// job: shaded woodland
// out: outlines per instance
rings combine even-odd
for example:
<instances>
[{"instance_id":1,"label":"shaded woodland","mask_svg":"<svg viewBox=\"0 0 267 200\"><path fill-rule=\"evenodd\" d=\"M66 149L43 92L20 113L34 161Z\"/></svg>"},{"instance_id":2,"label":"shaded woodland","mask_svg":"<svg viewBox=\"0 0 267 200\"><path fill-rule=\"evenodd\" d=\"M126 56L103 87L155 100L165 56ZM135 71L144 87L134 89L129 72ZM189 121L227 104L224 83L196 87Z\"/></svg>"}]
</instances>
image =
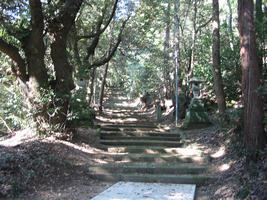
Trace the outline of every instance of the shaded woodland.
<instances>
[{"instance_id":1,"label":"shaded woodland","mask_svg":"<svg viewBox=\"0 0 267 200\"><path fill-rule=\"evenodd\" d=\"M130 101L140 100L140 96L149 92L153 109L155 108L155 102L172 102L172 105L164 105L164 109L173 108L172 112L167 114L165 124L175 129L175 113L174 108L178 106L179 123L182 124L193 95L190 80L196 77L202 81L200 94L205 108L215 129L208 129L213 137L207 139L208 143L231 145L228 152L233 158L233 163L243 163L242 167L249 170L255 166L255 173L262 178L258 188L266 187L267 137L266 129L267 119L267 0L226 0L222 1L216 0L82 0L2 0L0 5L0 142L11 137L21 130L29 130L40 138L54 136L60 140L72 140L80 127L88 127L95 130L99 128L96 122L105 112L105 104L115 91L123 91L124 96ZM245 199L254 195L252 186L257 180L249 186L245 185L244 181L240 181L241 188L236 199ZM6 170L5 151L13 151L0 144L0 170ZM8 195L4 191L5 181L0 178L0 196ZM241 170L241 178L247 171ZM197 141L196 136L192 136L192 140ZM267 198L264 193L261 199Z\"/></svg>"}]
</instances>

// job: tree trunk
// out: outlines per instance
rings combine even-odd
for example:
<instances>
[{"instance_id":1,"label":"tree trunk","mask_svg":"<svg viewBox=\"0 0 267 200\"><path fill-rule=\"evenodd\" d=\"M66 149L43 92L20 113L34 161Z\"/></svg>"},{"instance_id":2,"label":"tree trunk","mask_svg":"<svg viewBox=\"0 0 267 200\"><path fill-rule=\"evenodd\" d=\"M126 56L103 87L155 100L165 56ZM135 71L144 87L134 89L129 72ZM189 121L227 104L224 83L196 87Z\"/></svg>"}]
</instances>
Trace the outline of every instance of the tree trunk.
<instances>
[{"instance_id":1,"label":"tree trunk","mask_svg":"<svg viewBox=\"0 0 267 200\"><path fill-rule=\"evenodd\" d=\"M223 88L223 84L220 66L220 34L219 29L220 25L219 16L219 1L217 0L213 0L213 43L212 52L213 70L214 88L219 112L222 116L225 112L226 107L225 100L225 96Z\"/></svg>"},{"instance_id":2,"label":"tree trunk","mask_svg":"<svg viewBox=\"0 0 267 200\"><path fill-rule=\"evenodd\" d=\"M262 75L263 67L263 63L264 51L265 45L264 30L263 25L264 27L263 21L263 17L264 17L262 9L262 0L256 0L256 30L257 42L258 58L258 62Z\"/></svg>"},{"instance_id":3,"label":"tree trunk","mask_svg":"<svg viewBox=\"0 0 267 200\"><path fill-rule=\"evenodd\" d=\"M36 123L35 125L38 131L42 132L46 131L46 127L48 122L47 107L46 103L42 101L42 96L48 89L48 73L45 64L44 60L45 50L45 46L43 40L44 20L41 3L40 1L35 1L31 0L30 2L31 24L32 28L30 34L21 40L23 49L25 53L26 60L27 66L28 80L25 84L27 85L27 95L28 105L30 109L33 114L33 119Z\"/></svg>"},{"instance_id":4,"label":"tree trunk","mask_svg":"<svg viewBox=\"0 0 267 200\"><path fill-rule=\"evenodd\" d=\"M69 103L71 95L71 90L75 87L72 76L73 74L73 67L69 64L66 49L67 35L57 34L59 35L55 34L55 39L51 46L51 56L54 66L54 68L56 76L56 84L54 90L55 88L56 97L55 102L54 102L58 110L56 115L53 117L52 121L54 125L59 125L59 130L64 129L65 124L66 126L67 115L69 107Z\"/></svg>"},{"instance_id":5,"label":"tree trunk","mask_svg":"<svg viewBox=\"0 0 267 200\"><path fill-rule=\"evenodd\" d=\"M26 28L24 27L19 31L27 34L24 35L11 35L21 42L21 46L19 48L0 38L0 50L9 56L12 60L16 62L17 66L12 68L13 73L25 84L27 98L29 102L30 111L33 115L37 130L45 133L56 130L62 130L64 124L65 125L69 103L70 92L74 87L72 76L72 66L68 63L66 47L67 36L75 20L76 15L79 10L83 0L74 0L63 2L59 6L58 10L61 12L54 16L46 16L48 29L49 34L53 36L54 40L51 46L51 55L54 66L54 69L56 77L56 84L50 84L49 81L48 68L45 62L45 49L44 38L45 34L44 25L44 20L42 4L41 0L29 0L30 25ZM50 97L51 91L56 94L56 98L51 103L52 94ZM23 49L24 58L20 55L20 48ZM54 110L54 112L50 114L50 110ZM14 29L19 29L19 27L15 27Z\"/></svg>"},{"instance_id":6,"label":"tree trunk","mask_svg":"<svg viewBox=\"0 0 267 200\"><path fill-rule=\"evenodd\" d=\"M228 28L230 36L230 40L231 50L234 50L234 43L233 45L234 40L234 36L232 23L233 19L232 14L232 10L231 1L229 0L227 0L228 9L229 9L228 24Z\"/></svg>"},{"instance_id":7,"label":"tree trunk","mask_svg":"<svg viewBox=\"0 0 267 200\"><path fill-rule=\"evenodd\" d=\"M197 15L197 10L198 12L197 5L197 0L195 0L193 1L194 7L194 12L192 21L193 27L192 33L191 46L189 50L189 59L187 73L187 84L189 84L189 79L193 77L194 75L194 65L195 49L197 33L196 23Z\"/></svg>"},{"instance_id":8,"label":"tree trunk","mask_svg":"<svg viewBox=\"0 0 267 200\"><path fill-rule=\"evenodd\" d=\"M179 43L180 39L180 33L179 29L180 25L180 15L179 11L180 7L180 0L175 0L174 5L174 10L175 14L174 19L174 41L175 39L174 48L174 54L175 72L175 112L175 120L176 126L178 125L179 115L179 106L180 106L178 101L179 99L179 77L180 59L180 47Z\"/></svg>"},{"instance_id":9,"label":"tree trunk","mask_svg":"<svg viewBox=\"0 0 267 200\"><path fill-rule=\"evenodd\" d=\"M163 71L165 90L165 98L170 98L171 96L171 86L170 69L171 66L170 61L170 57L169 53L170 49L170 30L171 26L170 15L171 4L169 0L165 16L166 18L165 36L164 43L164 60L163 58L164 63L164 67Z\"/></svg>"},{"instance_id":10,"label":"tree trunk","mask_svg":"<svg viewBox=\"0 0 267 200\"><path fill-rule=\"evenodd\" d=\"M244 114L244 142L247 150L250 154L249 158L256 159L257 154L257 150L264 148L266 141L266 136L264 132L263 123L263 105L262 96L259 91L260 85L260 76L261 78L259 63L258 65L258 60L255 34L254 17L254 5L253 0L238 0L238 20L240 36L240 43L241 47L240 51L242 70L242 90L243 94Z\"/></svg>"},{"instance_id":11,"label":"tree trunk","mask_svg":"<svg viewBox=\"0 0 267 200\"><path fill-rule=\"evenodd\" d=\"M108 62L105 66L105 70L103 75L103 79L101 85L100 94L99 107L99 111L102 112L103 110L103 105L104 93L106 82L107 75L109 66L109 64Z\"/></svg>"},{"instance_id":12,"label":"tree trunk","mask_svg":"<svg viewBox=\"0 0 267 200\"><path fill-rule=\"evenodd\" d=\"M73 69L72 65L68 62L67 47L67 38L70 31L72 27L75 23L75 19L83 1L84 0L72 0L67 3L62 9L58 15L58 17L54 18L49 25L49 30L50 34L54 37L54 41L51 45L51 57L54 65L54 69L56 78L55 82L56 82L54 90L55 90L56 98L54 99L54 103L56 110L55 116L53 116L52 121L55 130L64 130L67 120L67 116L69 108L69 104L71 95L71 90L75 88L73 77Z\"/></svg>"},{"instance_id":13,"label":"tree trunk","mask_svg":"<svg viewBox=\"0 0 267 200\"><path fill-rule=\"evenodd\" d=\"M96 67L94 67L93 69L92 67L91 75L90 86L89 90L90 88L89 100L88 98L88 103L89 107L91 105L94 93L95 75L96 77Z\"/></svg>"}]
</instances>

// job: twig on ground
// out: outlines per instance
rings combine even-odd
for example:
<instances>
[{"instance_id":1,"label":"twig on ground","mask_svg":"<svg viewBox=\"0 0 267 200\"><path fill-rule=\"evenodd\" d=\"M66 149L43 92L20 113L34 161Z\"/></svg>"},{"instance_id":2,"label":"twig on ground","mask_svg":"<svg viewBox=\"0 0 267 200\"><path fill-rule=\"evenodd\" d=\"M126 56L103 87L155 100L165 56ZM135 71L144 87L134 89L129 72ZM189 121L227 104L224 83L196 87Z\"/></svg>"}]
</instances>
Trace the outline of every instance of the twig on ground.
<instances>
[{"instance_id":1,"label":"twig on ground","mask_svg":"<svg viewBox=\"0 0 267 200\"><path fill-rule=\"evenodd\" d=\"M10 133L14 134L14 133L10 127L8 125L4 119L0 116L0 120L2 121L4 125Z\"/></svg>"}]
</instances>

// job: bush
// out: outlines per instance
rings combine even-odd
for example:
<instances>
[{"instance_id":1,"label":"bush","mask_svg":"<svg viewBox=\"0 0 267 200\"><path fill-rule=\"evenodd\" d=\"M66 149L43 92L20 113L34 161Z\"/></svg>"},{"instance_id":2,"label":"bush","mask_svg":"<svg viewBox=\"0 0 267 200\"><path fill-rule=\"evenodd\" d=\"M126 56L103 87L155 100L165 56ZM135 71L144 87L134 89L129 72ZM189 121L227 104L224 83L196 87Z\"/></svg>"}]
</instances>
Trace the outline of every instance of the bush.
<instances>
[{"instance_id":1,"label":"bush","mask_svg":"<svg viewBox=\"0 0 267 200\"><path fill-rule=\"evenodd\" d=\"M93 125L93 121L95 118L95 114L96 116L94 109L89 106L85 99L85 95L83 91L76 91L78 92L74 93L71 99L71 103L70 108L71 106L71 112L69 118L69 124L72 126L86 125L90 126Z\"/></svg>"}]
</instances>

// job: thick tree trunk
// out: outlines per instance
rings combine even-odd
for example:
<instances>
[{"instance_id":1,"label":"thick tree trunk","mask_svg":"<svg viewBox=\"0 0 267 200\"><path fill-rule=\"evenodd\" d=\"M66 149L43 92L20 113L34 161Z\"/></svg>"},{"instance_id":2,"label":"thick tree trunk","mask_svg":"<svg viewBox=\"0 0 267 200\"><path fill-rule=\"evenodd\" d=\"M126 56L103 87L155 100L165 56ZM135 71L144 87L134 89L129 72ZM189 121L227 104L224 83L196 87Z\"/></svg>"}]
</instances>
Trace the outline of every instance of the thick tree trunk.
<instances>
[{"instance_id":1,"label":"thick tree trunk","mask_svg":"<svg viewBox=\"0 0 267 200\"><path fill-rule=\"evenodd\" d=\"M266 141L266 136L264 132L263 123L263 101L262 96L259 90L260 86L260 76L261 78L259 63L258 65L258 60L255 34L254 17L254 5L253 0L238 0L238 18L240 37L240 43L241 47L240 52L242 68L242 90L243 94L244 114L244 141L247 151L251 154L250 158L255 159L257 154L257 150L264 148Z\"/></svg>"},{"instance_id":2,"label":"thick tree trunk","mask_svg":"<svg viewBox=\"0 0 267 200\"><path fill-rule=\"evenodd\" d=\"M60 11L55 18L51 19L49 16L48 27L49 33L54 36L54 40L51 46L51 56L53 61L56 78L56 85L50 85L49 82L48 68L45 64L44 25L44 19L41 0L29 0L30 25L26 32L24 27L18 31L27 33L23 38L20 33L18 36L14 35L21 43L21 50L22 48L25 59L20 54L20 49L0 38L0 50L9 56L12 60L16 62L17 66L12 68L12 70L17 77L23 82L30 108L38 131L44 132L56 130L62 130L62 124L65 124L69 102L70 95L70 91L75 87L72 78L72 66L68 63L66 49L66 44L67 36L74 22L77 13L83 1L84 0L74 0L63 2L59 6L58 10ZM47 101L47 95L49 95L51 90L57 95L54 102ZM49 112L53 108L56 112L51 116ZM18 29L18 27L13 29Z\"/></svg>"},{"instance_id":3,"label":"thick tree trunk","mask_svg":"<svg viewBox=\"0 0 267 200\"><path fill-rule=\"evenodd\" d=\"M51 21L49 25L49 31L52 36L53 34L54 40L51 46L51 57L54 65L54 69L56 78L55 90L56 98L54 99L54 103L57 111L52 119L52 122L55 127L54 130L64 130L66 124L69 105L71 94L71 90L75 87L73 79L73 69L72 65L68 62L67 47L67 38L70 31L75 22L75 18L82 4L83 0L73 0L65 3L65 8L64 6L58 16Z\"/></svg>"},{"instance_id":4,"label":"thick tree trunk","mask_svg":"<svg viewBox=\"0 0 267 200\"><path fill-rule=\"evenodd\" d=\"M108 62L105 66L105 68L102 81L101 85L100 94L99 107L99 111L102 112L103 110L103 104L104 94L106 82L107 75L109 66L109 64Z\"/></svg>"},{"instance_id":5,"label":"thick tree trunk","mask_svg":"<svg viewBox=\"0 0 267 200\"><path fill-rule=\"evenodd\" d=\"M54 90L55 88L56 97L55 102L54 102L58 110L55 116L52 120L53 124L58 125L59 125L59 130L63 129L66 124L67 116L69 107L69 103L71 95L71 91L75 86L73 80L73 68L68 61L68 59L66 49L67 36L59 34L60 35L55 35L55 39L51 46L51 56L54 66L55 73L56 77L56 84Z\"/></svg>"},{"instance_id":6,"label":"thick tree trunk","mask_svg":"<svg viewBox=\"0 0 267 200\"><path fill-rule=\"evenodd\" d=\"M34 120L36 124L35 125L38 131L42 132L46 131L47 124L48 122L47 103L42 101L42 95L47 92L48 88L48 73L44 61L45 50L45 46L43 41L44 21L42 10L42 6L40 1L36 1L30 0L31 25L32 29L29 35L22 39L22 48L24 49L28 71L27 70L28 75L27 88L27 95L28 105L33 115Z\"/></svg>"},{"instance_id":7,"label":"thick tree trunk","mask_svg":"<svg viewBox=\"0 0 267 200\"><path fill-rule=\"evenodd\" d=\"M213 42L212 53L213 67L213 71L214 87L217 103L220 115L225 113L226 106L225 101L225 96L223 88L223 84L220 66L220 35L219 28L220 24L219 17L219 1L217 0L213 0Z\"/></svg>"}]
</instances>

